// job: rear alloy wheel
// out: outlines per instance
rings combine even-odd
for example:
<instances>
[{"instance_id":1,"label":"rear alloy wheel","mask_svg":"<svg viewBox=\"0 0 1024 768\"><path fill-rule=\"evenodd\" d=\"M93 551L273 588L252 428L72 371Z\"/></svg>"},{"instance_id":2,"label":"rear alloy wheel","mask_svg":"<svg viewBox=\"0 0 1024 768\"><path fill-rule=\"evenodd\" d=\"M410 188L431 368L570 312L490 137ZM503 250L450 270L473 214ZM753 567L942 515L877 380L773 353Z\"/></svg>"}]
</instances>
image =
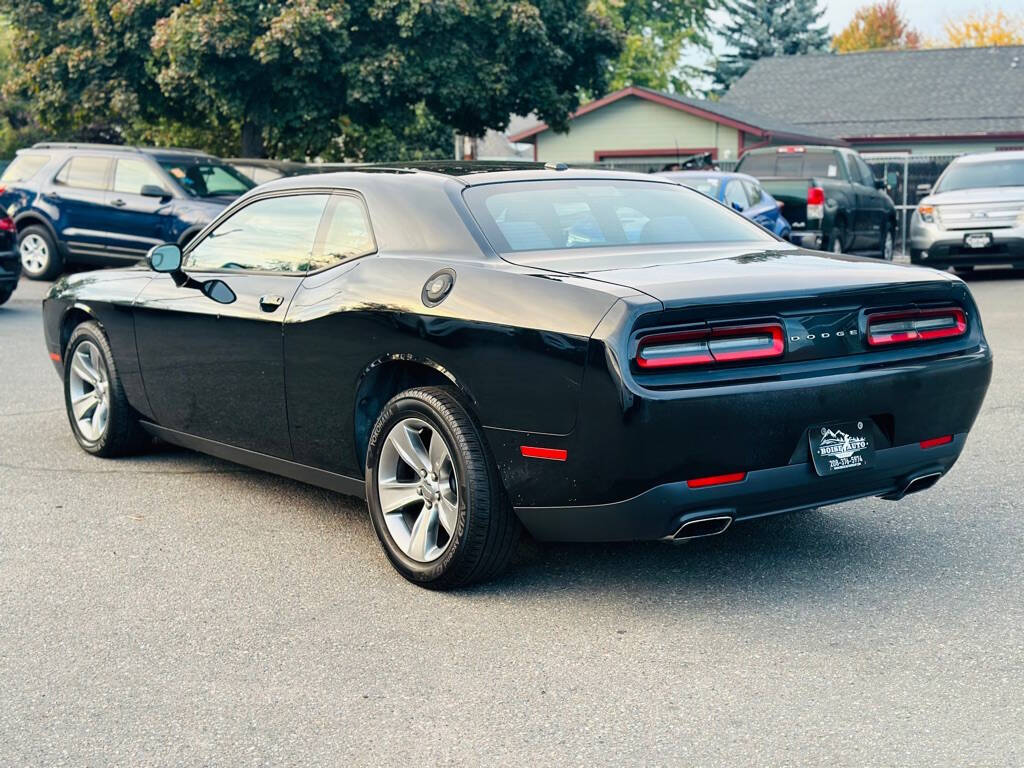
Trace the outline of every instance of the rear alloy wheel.
<instances>
[{"instance_id":1,"label":"rear alloy wheel","mask_svg":"<svg viewBox=\"0 0 1024 768\"><path fill-rule=\"evenodd\" d=\"M18 234L18 250L24 274L31 279L38 280L51 280L57 277L63 269L63 262L57 250L55 243L47 230L40 226L28 226Z\"/></svg>"},{"instance_id":2,"label":"rear alloy wheel","mask_svg":"<svg viewBox=\"0 0 1024 768\"><path fill-rule=\"evenodd\" d=\"M377 421L368 445L366 477L367 499L374 528L393 566L408 580L431 589L451 589L493 577L505 566L520 535L519 523L508 502L494 462L484 440L482 430L455 391L443 386L404 391L387 404Z\"/></svg>"},{"instance_id":3,"label":"rear alloy wheel","mask_svg":"<svg viewBox=\"0 0 1024 768\"><path fill-rule=\"evenodd\" d=\"M70 338L64 357L65 370L64 381L66 408L74 436L81 447L90 454L107 457L136 452L148 442L149 438L139 425L138 417L127 401L105 335L98 324L90 321L76 327Z\"/></svg>"},{"instance_id":4,"label":"rear alloy wheel","mask_svg":"<svg viewBox=\"0 0 1024 768\"><path fill-rule=\"evenodd\" d=\"M892 228L885 226L882 234L880 252L882 259L886 261L893 261L894 255L894 238Z\"/></svg>"}]
</instances>

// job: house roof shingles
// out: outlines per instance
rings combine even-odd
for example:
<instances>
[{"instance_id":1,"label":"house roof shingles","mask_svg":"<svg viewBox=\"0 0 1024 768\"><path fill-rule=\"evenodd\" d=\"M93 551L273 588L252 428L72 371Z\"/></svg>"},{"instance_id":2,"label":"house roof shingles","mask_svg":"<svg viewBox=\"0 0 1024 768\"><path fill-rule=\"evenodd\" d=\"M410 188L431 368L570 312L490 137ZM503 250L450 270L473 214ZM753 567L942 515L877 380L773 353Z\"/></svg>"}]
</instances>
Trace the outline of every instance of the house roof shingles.
<instances>
[{"instance_id":1,"label":"house roof shingles","mask_svg":"<svg viewBox=\"0 0 1024 768\"><path fill-rule=\"evenodd\" d=\"M720 105L748 109L774 118L785 119L806 131L837 138L927 137L1024 134L1024 45L990 48L928 49L916 51L878 51L838 55L818 54L759 59L723 98Z\"/></svg>"}]
</instances>

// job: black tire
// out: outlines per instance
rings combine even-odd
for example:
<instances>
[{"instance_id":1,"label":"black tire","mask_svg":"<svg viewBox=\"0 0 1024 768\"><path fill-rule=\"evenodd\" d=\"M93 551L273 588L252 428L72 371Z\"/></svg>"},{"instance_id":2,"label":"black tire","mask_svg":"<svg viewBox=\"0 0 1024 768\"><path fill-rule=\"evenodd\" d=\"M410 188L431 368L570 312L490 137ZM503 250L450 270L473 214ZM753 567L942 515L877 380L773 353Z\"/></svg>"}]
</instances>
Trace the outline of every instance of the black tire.
<instances>
[{"instance_id":1,"label":"black tire","mask_svg":"<svg viewBox=\"0 0 1024 768\"><path fill-rule=\"evenodd\" d=\"M895 232L891 224L887 222L883 224L880 232L879 249L879 258L885 261L893 261L895 253L895 240L894 236ZM889 255L886 255L886 244L888 238L891 238L890 246L891 248Z\"/></svg>"},{"instance_id":2,"label":"black tire","mask_svg":"<svg viewBox=\"0 0 1024 768\"><path fill-rule=\"evenodd\" d=\"M369 440L366 463L366 494L372 523L387 556L397 571L408 580L420 586L438 590L452 589L493 578L505 568L521 536L520 524L508 500L493 458L483 436L482 429L456 389L447 387L427 387L404 391L389 401L378 418ZM381 451L393 426L410 417L423 421L442 436L450 449L459 485L458 518L454 533L442 554L433 562L420 562L407 556L392 538L382 512L377 483Z\"/></svg>"},{"instance_id":3,"label":"black tire","mask_svg":"<svg viewBox=\"0 0 1024 768\"><path fill-rule=\"evenodd\" d=\"M0 305L4 304L10 299L13 294L13 288L0 288Z\"/></svg>"},{"instance_id":4,"label":"black tire","mask_svg":"<svg viewBox=\"0 0 1024 768\"><path fill-rule=\"evenodd\" d=\"M39 226L29 226L18 232L18 241L19 257L21 257L22 244L31 237L37 237L44 242L46 252L41 267L37 268L34 261L27 261L22 257L22 270L25 276L34 280L52 280L61 274L64 268L64 261L53 238L45 227Z\"/></svg>"},{"instance_id":5,"label":"black tire","mask_svg":"<svg viewBox=\"0 0 1024 768\"><path fill-rule=\"evenodd\" d=\"M826 246L827 251L837 253L845 253L847 249L847 237L845 228L841 223L837 223L833 229L828 239ZM835 247L838 242L840 250L836 252Z\"/></svg>"},{"instance_id":6,"label":"black tire","mask_svg":"<svg viewBox=\"0 0 1024 768\"><path fill-rule=\"evenodd\" d=\"M92 455L103 457L115 457L139 452L151 442L151 437L140 427L138 415L130 405L124 393L112 352L105 335L98 323L91 321L78 325L72 333L64 353L64 389L66 410L73 433L81 448ZM106 377L108 414L105 429L97 439L89 439L81 430L74 416L72 407L71 372L75 352L84 342L91 342L99 352L102 367Z\"/></svg>"}]
</instances>

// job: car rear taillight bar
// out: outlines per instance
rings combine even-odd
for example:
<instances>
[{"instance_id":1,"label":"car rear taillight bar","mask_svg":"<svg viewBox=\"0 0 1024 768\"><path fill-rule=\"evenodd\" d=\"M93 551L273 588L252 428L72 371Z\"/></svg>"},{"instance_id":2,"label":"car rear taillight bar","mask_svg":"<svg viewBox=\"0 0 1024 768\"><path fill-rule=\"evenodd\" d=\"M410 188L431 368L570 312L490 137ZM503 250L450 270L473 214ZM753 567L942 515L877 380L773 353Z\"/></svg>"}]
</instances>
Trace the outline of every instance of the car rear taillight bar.
<instances>
[{"instance_id":1,"label":"car rear taillight bar","mask_svg":"<svg viewBox=\"0 0 1024 768\"><path fill-rule=\"evenodd\" d=\"M867 341L871 347L948 338L965 335L967 328L966 317L963 310L957 307L925 309L869 314L867 318Z\"/></svg>"},{"instance_id":2,"label":"car rear taillight bar","mask_svg":"<svg viewBox=\"0 0 1024 768\"><path fill-rule=\"evenodd\" d=\"M785 350L784 332L781 325L776 323L754 325L732 326L653 334L640 339L636 359L637 366L646 370L732 362L737 362L781 357Z\"/></svg>"}]
</instances>

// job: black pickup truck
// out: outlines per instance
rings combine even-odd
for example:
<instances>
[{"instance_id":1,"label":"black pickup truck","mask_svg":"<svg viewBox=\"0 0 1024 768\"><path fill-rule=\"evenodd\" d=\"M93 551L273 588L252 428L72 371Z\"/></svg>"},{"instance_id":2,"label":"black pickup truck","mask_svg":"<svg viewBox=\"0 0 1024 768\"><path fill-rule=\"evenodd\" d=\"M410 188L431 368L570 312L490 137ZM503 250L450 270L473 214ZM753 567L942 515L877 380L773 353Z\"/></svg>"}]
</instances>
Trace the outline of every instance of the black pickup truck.
<instances>
[{"instance_id":1,"label":"black pickup truck","mask_svg":"<svg viewBox=\"0 0 1024 768\"><path fill-rule=\"evenodd\" d=\"M791 240L799 245L836 252L863 252L892 260L897 210L884 190L884 181L875 179L869 167L856 152L848 149L824 146L775 146L748 150L743 156L735 170L758 178L764 189L782 203L782 213L792 226Z\"/></svg>"}]
</instances>

